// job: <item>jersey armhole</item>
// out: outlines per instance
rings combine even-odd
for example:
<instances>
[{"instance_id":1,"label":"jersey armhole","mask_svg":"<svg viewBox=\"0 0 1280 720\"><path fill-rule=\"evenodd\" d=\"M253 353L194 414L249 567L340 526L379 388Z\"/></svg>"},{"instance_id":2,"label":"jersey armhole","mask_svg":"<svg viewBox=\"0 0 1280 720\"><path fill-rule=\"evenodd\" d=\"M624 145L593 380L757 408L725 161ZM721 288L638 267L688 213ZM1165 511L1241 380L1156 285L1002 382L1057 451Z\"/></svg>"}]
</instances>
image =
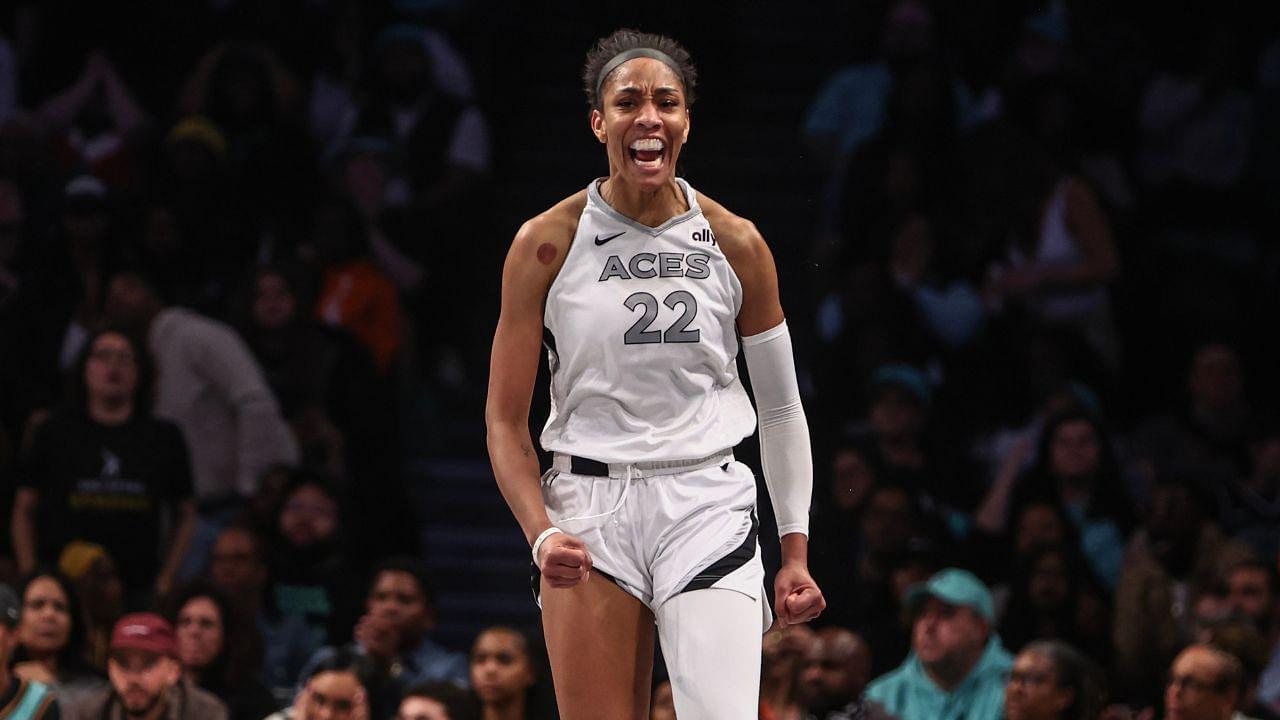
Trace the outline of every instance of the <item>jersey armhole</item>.
<instances>
[{"instance_id":1,"label":"jersey armhole","mask_svg":"<svg viewBox=\"0 0 1280 720\"><path fill-rule=\"evenodd\" d=\"M591 203L584 201L582 208L577 214L569 234L568 244L565 250L565 257L551 282L548 286L546 296L543 301L543 310L542 317L544 330L551 330L548 321L548 309L552 299L559 285L565 267L570 261L577 245L577 234L582 224L582 220Z\"/></svg>"},{"instance_id":2,"label":"jersey armhole","mask_svg":"<svg viewBox=\"0 0 1280 720\"><path fill-rule=\"evenodd\" d=\"M719 249L729 273L729 277L733 286L734 294L734 328L737 333L737 317L741 310L744 294L743 286L738 272L728 253L724 253L722 244ZM707 223L707 227L711 230L713 234L718 235L711 216L706 211L701 202L698 202L699 211ZM703 194L694 190L693 195L695 202ZM728 213L723 207L719 206L720 211ZM712 204L719 205L712 200Z\"/></svg>"}]
</instances>

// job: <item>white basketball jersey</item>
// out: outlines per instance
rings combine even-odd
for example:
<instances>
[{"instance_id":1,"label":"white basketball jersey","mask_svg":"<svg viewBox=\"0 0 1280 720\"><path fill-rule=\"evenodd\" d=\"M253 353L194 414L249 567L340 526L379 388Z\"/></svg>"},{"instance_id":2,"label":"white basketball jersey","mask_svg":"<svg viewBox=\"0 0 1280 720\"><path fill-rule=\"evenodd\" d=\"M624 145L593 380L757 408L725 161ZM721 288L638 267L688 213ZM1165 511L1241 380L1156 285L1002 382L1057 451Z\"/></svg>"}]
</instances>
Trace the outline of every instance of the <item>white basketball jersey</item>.
<instances>
[{"instance_id":1,"label":"white basketball jersey","mask_svg":"<svg viewBox=\"0 0 1280 720\"><path fill-rule=\"evenodd\" d=\"M684 180L676 179L691 209L653 229L619 214L602 199L594 180L588 188L588 199L563 266L549 289L544 315L551 372L551 414L540 438L545 449L612 463L700 458L733 446L754 431L757 417L737 374L738 343L735 321L742 302L742 286L719 246L691 188Z\"/></svg>"}]
</instances>

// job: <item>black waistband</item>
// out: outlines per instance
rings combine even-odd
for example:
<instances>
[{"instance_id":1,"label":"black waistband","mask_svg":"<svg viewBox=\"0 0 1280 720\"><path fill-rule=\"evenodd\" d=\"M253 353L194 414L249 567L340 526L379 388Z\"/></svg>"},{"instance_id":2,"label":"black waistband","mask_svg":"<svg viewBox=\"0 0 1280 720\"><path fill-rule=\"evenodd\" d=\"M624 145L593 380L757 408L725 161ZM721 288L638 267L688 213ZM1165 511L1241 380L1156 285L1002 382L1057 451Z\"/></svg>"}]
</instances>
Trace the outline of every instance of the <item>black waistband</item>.
<instances>
[{"instance_id":1,"label":"black waistband","mask_svg":"<svg viewBox=\"0 0 1280 720\"><path fill-rule=\"evenodd\" d=\"M609 467L607 463L577 456L570 456L570 472L577 475L604 477L609 476Z\"/></svg>"}]
</instances>

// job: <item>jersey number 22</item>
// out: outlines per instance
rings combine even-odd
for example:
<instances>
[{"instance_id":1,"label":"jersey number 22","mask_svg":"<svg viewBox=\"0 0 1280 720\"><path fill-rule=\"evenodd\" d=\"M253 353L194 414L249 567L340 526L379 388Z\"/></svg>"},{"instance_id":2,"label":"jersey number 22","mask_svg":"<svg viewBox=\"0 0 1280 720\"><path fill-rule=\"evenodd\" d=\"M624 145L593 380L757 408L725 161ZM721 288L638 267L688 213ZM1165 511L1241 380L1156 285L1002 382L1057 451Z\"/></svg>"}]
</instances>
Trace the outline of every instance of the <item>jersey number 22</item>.
<instances>
[{"instance_id":1,"label":"jersey number 22","mask_svg":"<svg viewBox=\"0 0 1280 720\"><path fill-rule=\"evenodd\" d=\"M625 308L634 312L637 307L643 307L643 315L624 333L624 344L695 343L700 342L700 329L687 329L697 315L697 303L695 298L689 291L679 290L668 294L662 304L674 311L678 305L683 308L681 316L665 331L653 330L649 329L659 313L658 299L648 292L635 292L624 301Z\"/></svg>"}]
</instances>

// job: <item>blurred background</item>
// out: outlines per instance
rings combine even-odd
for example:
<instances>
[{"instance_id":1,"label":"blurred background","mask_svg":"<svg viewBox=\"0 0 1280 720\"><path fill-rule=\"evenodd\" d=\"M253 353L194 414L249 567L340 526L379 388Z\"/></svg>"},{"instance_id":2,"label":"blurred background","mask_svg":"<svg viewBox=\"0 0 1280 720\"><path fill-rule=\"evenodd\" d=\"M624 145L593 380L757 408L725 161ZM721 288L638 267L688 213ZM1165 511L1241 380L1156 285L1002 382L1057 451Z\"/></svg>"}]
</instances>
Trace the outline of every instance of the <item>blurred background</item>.
<instances>
[{"instance_id":1,"label":"blurred background","mask_svg":"<svg viewBox=\"0 0 1280 720\"><path fill-rule=\"evenodd\" d=\"M1066 636L1108 669L1117 696L1157 700L1168 663L1208 614L1230 615L1228 556L1275 573L1280 534L1280 7L1226 3L1184 12L1164 3L897 1L685 3L286 0L106 3L51 0L8 4L0 14L0 480L0 580L59 563L75 541L104 546L124 584L118 609L147 607L182 581L211 574L226 527L248 531L266 574L256 591L297 610L334 643L351 637L372 566L391 555L418 557L432 579L435 643L465 653L485 626L536 627L526 545L493 483L484 448L483 405L503 254L521 222L608 172L604 154L588 130L580 67L593 41L621 26L672 35L689 48L700 74L681 176L760 228L776 256L814 442L816 477L811 562L831 606L820 622L863 633L879 675L909 650L900 616L903 588L944 565L970 568L996 591L1005 645ZM133 411L177 424L174 467L121 491L94 408L123 385ZM137 377L93 374L104 327L132 338ZM121 521L120 493L145 504L146 531L111 545ZM1267 613L1252 617L1269 661L1277 633L1276 585ZM112 455L152 457L158 440L131 430ZM1156 583L1176 596L1152 616L1140 583ZM545 376L535 396L534 435L546 416ZM1273 663L1268 700L1280 709L1280 664ZM319 592L325 612L298 600L300 588ZM769 563L777 562L773 530L761 531ZM753 438L737 453L758 469ZM185 531L181 558L165 554Z\"/></svg>"}]
</instances>

